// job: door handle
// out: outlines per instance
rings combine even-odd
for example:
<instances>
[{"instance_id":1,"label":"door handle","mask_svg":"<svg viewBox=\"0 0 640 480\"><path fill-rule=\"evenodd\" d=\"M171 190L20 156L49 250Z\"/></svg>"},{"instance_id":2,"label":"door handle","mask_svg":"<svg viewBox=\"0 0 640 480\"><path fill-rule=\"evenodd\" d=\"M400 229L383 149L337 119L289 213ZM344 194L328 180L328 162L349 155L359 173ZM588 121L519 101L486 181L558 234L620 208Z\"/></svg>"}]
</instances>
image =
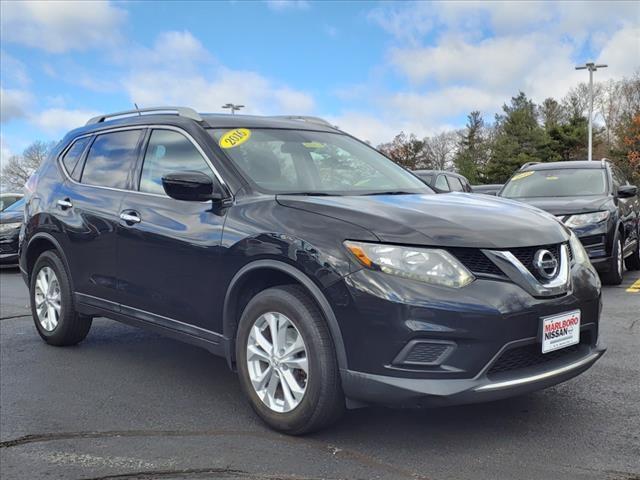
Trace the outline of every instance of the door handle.
<instances>
[{"instance_id":1,"label":"door handle","mask_svg":"<svg viewBox=\"0 0 640 480\"><path fill-rule=\"evenodd\" d=\"M134 224L139 223L142 221L141 220L137 213L129 211L130 212L124 212L120 213L120 219L122 220L128 224Z\"/></svg>"},{"instance_id":2,"label":"door handle","mask_svg":"<svg viewBox=\"0 0 640 480\"><path fill-rule=\"evenodd\" d=\"M66 199L61 199L57 201L57 206L63 210L66 210L73 207L73 205L69 198L64 198Z\"/></svg>"}]
</instances>

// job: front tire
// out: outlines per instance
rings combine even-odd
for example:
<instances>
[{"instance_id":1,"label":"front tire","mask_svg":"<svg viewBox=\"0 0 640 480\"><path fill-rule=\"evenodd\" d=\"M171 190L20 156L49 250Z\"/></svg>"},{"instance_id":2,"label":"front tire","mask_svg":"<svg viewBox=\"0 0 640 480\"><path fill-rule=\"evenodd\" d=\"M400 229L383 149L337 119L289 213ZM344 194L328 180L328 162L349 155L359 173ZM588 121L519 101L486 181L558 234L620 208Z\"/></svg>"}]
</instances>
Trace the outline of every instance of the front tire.
<instances>
[{"instance_id":1,"label":"front tire","mask_svg":"<svg viewBox=\"0 0 640 480\"><path fill-rule=\"evenodd\" d=\"M623 280L624 261L623 258L623 248L620 234L617 234L614 241L614 247L612 253L608 271L602 277L604 283L608 285L620 285Z\"/></svg>"},{"instance_id":2,"label":"front tire","mask_svg":"<svg viewBox=\"0 0 640 480\"><path fill-rule=\"evenodd\" d=\"M333 342L326 323L316 304L301 287L290 285L266 289L252 298L244 310L240 320L236 342L236 359L241 386L252 407L264 422L276 430L295 435L308 433L325 427L337 419L344 410L344 395L341 388L339 373Z\"/></svg>"},{"instance_id":3,"label":"front tire","mask_svg":"<svg viewBox=\"0 0 640 480\"><path fill-rule=\"evenodd\" d=\"M628 270L640 270L640 227L638 233L636 237L636 247L633 254L625 259L625 265Z\"/></svg>"},{"instance_id":4,"label":"front tire","mask_svg":"<svg viewBox=\"0 0 640 480\"><path fill-rule=\"evenodd\" d=\"M42 339L50 345L59 346L75 345L86 337L92 324L92 319L78 314L75 309L70 281L63 263L58 254L53 251L44 251L36 261L31 275L30 288L30 298L32 314L36 328Z\"/></svg>"}]
</instances>

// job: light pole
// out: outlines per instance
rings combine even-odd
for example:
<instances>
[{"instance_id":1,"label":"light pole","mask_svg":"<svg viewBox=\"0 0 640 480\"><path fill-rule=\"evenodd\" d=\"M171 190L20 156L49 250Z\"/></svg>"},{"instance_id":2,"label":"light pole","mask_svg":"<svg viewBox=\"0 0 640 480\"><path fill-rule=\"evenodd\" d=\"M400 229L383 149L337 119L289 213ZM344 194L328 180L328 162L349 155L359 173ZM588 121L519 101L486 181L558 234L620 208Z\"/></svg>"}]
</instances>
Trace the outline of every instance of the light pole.
<instances>
[{"instance_id":1,"label":"light pole","mask_svg":"<svg viewBox=\"0 0 640 480\"><path fill-rule=\"evenodd\" d=\"M246 106L237 104L230 103L228 103L222 106L223 109L230 109L233 116L234 113L235 115L235 111L238 111Z\"/></svg>"},{"instance_id":2,"label":"light pole","mask_svg":"<svg viewBox=\"0 0 640 480\"><path fill-rule=\"evenodd\" d=\"M594 62L590 62L582 66L576 66L575 69L578 70L583 70L587 69L589 72L589 110L588 133L588 160L591 161L592 159L592 128L593 106L593 72L597 71L598 68L605 68L608 66L605 64L595 64Z\"/></svg>"}]
</instances>

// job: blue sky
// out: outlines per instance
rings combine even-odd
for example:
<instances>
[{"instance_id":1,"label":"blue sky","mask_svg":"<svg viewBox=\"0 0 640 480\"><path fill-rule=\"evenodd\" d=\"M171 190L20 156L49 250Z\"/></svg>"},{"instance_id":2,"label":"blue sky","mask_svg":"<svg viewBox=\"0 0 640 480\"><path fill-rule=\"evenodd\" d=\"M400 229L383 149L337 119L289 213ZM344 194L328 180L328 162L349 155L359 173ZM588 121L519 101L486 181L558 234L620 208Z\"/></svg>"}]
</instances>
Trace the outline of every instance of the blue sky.
<instances>
[{"instance_id":1,"label":"blue sky","mask_svg":"<svg viewBox=\"0 0 640 480\"><path fill-rule=\"evenodd\" d=\"M573 66L591 59L608 63L611 67L597 73L599 80L629 76L640 68L640 5L636 2L364 2L250 1L189 2L1 2L1 135L2 157L19 152L34 139L55 140L96 113L129 109L135 101L141 106L176 104L192 106L200 111L215 112L225 102L244 103L248 114L312 114L326 117L343 128L374 143L389 140L401 130L424 135L463 125L467 112L478 108L490 119L511 96L522 90L539 102L547 96L559 97L587 75L573 70Z\"/></svg>"}]
</instances>

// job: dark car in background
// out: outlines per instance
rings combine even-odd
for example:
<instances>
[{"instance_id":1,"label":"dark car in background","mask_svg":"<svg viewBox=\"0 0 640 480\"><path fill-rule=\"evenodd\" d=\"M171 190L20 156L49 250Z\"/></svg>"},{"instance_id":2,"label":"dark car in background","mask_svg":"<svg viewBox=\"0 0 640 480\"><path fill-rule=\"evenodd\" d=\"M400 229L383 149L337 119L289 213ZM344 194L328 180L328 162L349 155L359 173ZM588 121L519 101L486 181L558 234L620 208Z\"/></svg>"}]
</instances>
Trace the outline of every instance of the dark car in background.
<instances>
[{"instance_id":1,"label":"dark car in background","mask_svg":"<svg viewBox=\"0 0 640 480\"><path fill-rule=\"evenodd\" d=\"M0 265L16 265L18 261L19 234L24 218L24 206L25 202L24 198L19 198L0 213Z\"/></svg>"},{"instance_id":2,"label":"dark car in background","mask_svg":"<svg viewBox=\"0 0 640 480\"><path fill-rule=\"evenodd\" d=\"M19 265L30 290L31 311L38 334L50 345L73 345L85 339L94 317L104 317L155 330L221 355L238 374L240 385L251 406L267 424L286 433L300 434L326 426L348 408L372 404L416 406L458 404L496 400L545 388L575 377L591 367L605 351L598 339L601 304L601 283L577 237L553 217L539 209L498 198L460 193L437 195L420 180L366 144L323 121L314 118L200 114L188 108L163 107L97 117L65 136L29 183Z\"/></svg>"},{"instance_id":3,"label":"dark car in background","mask_svg":"<svg viewBox=\"0 0 640 480\"><path fill-rule=\"evenodd\" d=\"M624 264L630 270L640 270L640 203L637 186L631 184L619 168L608 161L573 161L527 164L511 177L500 192L500 196L533 205L554 215L575 232L588 252L590 260L600 273L605 283L616 285L622 283Z\"/></svg>"},{"instance_id":4,"label":"dark car in background","mask_svg":"<svg viewBox=\"0 0 640 480\"><path fill-rule=\"evenodd\" d=\"M453 172L437 170L416 170L411 173L417 176L427 185L437 193L462 192L472 192L472 189L467 179L462 175Z\"/></svg>"},{"instance_id":5,"label":"dark car in background","mask_svg":"<svg viewBox=\"0 0 640 480\"><path fill-rule=\"evenodd\" d=\"M504 184L487 184L485 185L472 185L472 192L482 194L496 196L502 188Z\"/></svg>"},{"instance_id":6,"label":"dark car in background","mask_svg":"<svg viewBox=\"0 0 640 480\"><path fill-rule=\"evenodd\" d=\"M23 198L23 193L10 193L8 192L0 194L0 212L4 211L5 209L9 207L14 203Z\"/></svg>"}]
</instances>

